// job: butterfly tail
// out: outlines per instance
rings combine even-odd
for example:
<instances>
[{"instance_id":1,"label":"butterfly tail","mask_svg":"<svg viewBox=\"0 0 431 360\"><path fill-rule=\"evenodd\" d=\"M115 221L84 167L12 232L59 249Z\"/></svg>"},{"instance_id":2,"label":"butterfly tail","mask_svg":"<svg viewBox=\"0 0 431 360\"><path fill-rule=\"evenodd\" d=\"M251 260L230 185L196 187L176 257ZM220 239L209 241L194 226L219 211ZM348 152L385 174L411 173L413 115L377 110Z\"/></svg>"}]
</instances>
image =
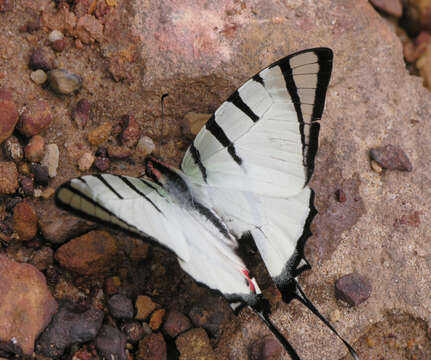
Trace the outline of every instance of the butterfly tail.
<instances>
[{"instance_id":1,"label":"butterfly tail","mask_svg":"<svg viewBox=\"0 0 431 360\"><path fill-rule=\"evenodd\" d=\"M354 360L359 360L359 356L350 344L342 337L339 334L336 330L331 324L319 311L307 297L295 279L295 284L296 284L294 292L292 294L293 298L297 299L304 305L316 316L344 343L348 350Z\"/></svg>"}]
</instances>

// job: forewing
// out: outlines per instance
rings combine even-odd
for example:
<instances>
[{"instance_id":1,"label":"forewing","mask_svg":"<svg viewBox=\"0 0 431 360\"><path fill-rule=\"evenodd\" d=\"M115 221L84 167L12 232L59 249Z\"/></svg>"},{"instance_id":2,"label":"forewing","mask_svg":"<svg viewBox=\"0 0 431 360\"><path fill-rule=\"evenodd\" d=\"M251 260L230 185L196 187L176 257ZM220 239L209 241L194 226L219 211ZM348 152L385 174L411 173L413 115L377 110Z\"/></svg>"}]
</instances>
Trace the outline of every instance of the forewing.
<instances>
[{"instance_id":1,"label":"forewing","mask_svg":"<svg viewBox=\"0 0 431 360\"><path fill-rule=\"evenodd\" d=\"M90 175L70 180L59 187L55 197L57 205L70 211L83 218L152 238L175 253L179 257L185 260L189 259L188 245L181 226L181 220L184 211L173 202L161 187L147 179L107 174L99 175Z\"/></svg>"},{"instance_id":2,"label":"forewing","mask_svg":"<svg viewBox=\"0 0 431 360\"><path fill-rule=\"evenodd\" d=\"M287 197L297 194L307 183L313 171L314 159L318 144L319 120L322 114L332 67L332 50L325 48L317 48L302 51L286 57L266 68L245 83L221 105L199 133L186 153L182 163L182 169L194 182L222 188L244 190L267 196Z\"/></svg>"}]
</instances>

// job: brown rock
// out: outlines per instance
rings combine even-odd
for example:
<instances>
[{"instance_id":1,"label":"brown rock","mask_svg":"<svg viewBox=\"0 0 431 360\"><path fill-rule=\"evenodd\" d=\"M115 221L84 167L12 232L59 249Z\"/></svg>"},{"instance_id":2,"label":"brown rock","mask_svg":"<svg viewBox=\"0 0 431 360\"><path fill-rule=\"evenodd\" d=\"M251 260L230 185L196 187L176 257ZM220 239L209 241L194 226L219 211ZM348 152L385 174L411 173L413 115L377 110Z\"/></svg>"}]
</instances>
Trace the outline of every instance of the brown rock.
<instances>
[{"instance_id":1,"label":"brown rock","mask_svg":"<svg viewBox=\"0 0 431 360\"><path fill-rule=\"evenodd\" d=\"M53 264L54 253L52 249L52 248L45 246L35 252L32 256L30 263L34 266L39 270L41 271L46 270L49 266Z\"/></svg>"},{"instance_id":2,"label":"brown rock","mask_svg":"<svg viewBox=\"0 0 431 360\"><path fill-rule=\"evenodd\" d=\"M80 76L70 72L64 69L54 69L48 72L48 81L51 89L56 93L60 95L71 95L79 91L82 86L82 79Z\"/></svg>"},{"instance_id":3,"label":"brown rock","mask_svg":"<svg viewBox=\"0 0 431 360\"><path fill-rule=\"evenodd\" d=\"M99 126L88 133L88 141L89 141L91 145L99 145L106 141L109 137L112 129L112 124L109 122L105 122Z\"/></svg>"},{"instance_id":4,"label":"brown rock","mask_svg":"<svg viewBox=\"0 0 431 360\"><path fill-rule=\"evenodd\" d=\"M41 69L45 71L49 71L54 68L53 67L55 56L51 49L50 50L48 47L36 48L33 49L30 57L29 66L30 69L35 70Z\"/></svg>"},{"instance_id":5,"label":"brown rock","mask_svg":"<svg viewBox=\"0 0 431 360\"><path fill-rule=\"evenodd\" d=\"M91 232L71 240L56 251L55 258L63 267L76 272L82 275L88 275L99 274L107 271L115 265L115 260L118 250L116 240L108 233L104 231L91 231Z\"/></svg>"},{"instance_id":6,"label":"brown rock","mask_svg":"<svg viewBox=\"0 0 431 360\"><path fill-rule=\"evenodd\" d=\"M24 149L25 156L28 161L33 162L40 162L42 159L44 155L45 145L45 141L43 137L39 135L36 135L31 138L29 142Z\"/></svg>"},{"instance_id":7,"label":"brown rock","mask_svg":"<svg viewBox=\"0 0 431 360\"><path fill-rule=\"evenodd\" d=\"M121 246L130 259L131 261L138 262L143 260L147 258L149 253L150 245L146 242L140 239L133 238L129 237L127 237L125 246Z\"/></svg>"},{"instance_id":8,"label":"brown rock","mask_svg":"<svg viewBox=\"0 0 431 360\"><path fill-rule=\"evenodd\" d=\"M84 98L79 100L74 109L72 113L72 117L73 119L76 123L79 129L83 129L86 125L90 119L91 112L91 108L92 104L86 99Z\"/></svg>"},{"instance_id":9,"label":"brown rock","mask_svg":"<svg viewBox=\"0 0 431 360\"><path fill-rule=\"evenodd\" d=\"M52 116L50 108L48 103L44 101L38 101L27 106L24 111L21 115L19 119L18 128L23 135L27 137L31 137L40 133L49 126L52 120Z\"/></svg>"},{"instance_id":10,"label":"brown rock","mask_svg":"<svg viewBox=\"0 0 431 360\"><path fill-rule=\"evenodd\" d=\"M141 130L138 123L133 115L124 115L121 120L123 125L123 129L124 129L121 135L121 138L122 144L128 147L135 147L141 135Z\"/></svg>"},{"instance_id":11,"label":"brown rock","mask_svg":"<svg viewBox=\"0 0 431 360\"><path fill-rule=\"evenodd\" d=\"M24 153L23 149L17 138L14 136L10 136L3 144L3 151L7 159L16 162L18 162L22 160Z\"/></svg>"},{"instance_id":12,"label":"brown rock","mask_svg":"<svg viewBox=\"0 0 431 360\"><path fill-rule=\"evenodd\" d=\"M212 348L207 334L204 329L200 328L196 328L188 331L180 335L176 340L176 344L180 354L179 360L216 360L217 358Z\"/></svg>"},{"instance_id":13,"label":"brown rock","mask_svg":"<svg viewBox=\"0 0 431 360\"><path fill-rule=\"evenodd\" d=\"M141 340L144 334L144 332L141 324L137 321L130 321L126 323L121 327L122 332L126 334L127 338L127 341L133 344L134 344Z\"/></svg>"},{"instance_id":14,"label":"brown rock","mask_svg":"<svg viewBox=\"0 0 431 360\"><path fill-rule=\"evenodd\" d=\"M166 343L161 333L154 333L147 336L139 342L139 348L138 352L136 356L137 360L167 360L167 352Z\"/></svg>"},{"instance_id":15,"label":"brown rock","mask_svg":"<svg viewBox=\"0 0 431 360\"><path fill-rule=\"evenodd\" d=\"M106 295L109 296L120 293L119 292L119 289L121 284L121 280L118 276L115 276L105 279L104 288Z\"/></svg>"},{"instance_id":16,"label":"brown rock","mask_svg":"<svg viewBox=\"0 0 431 360\"><path fill-rule=\"evenodd\" d=\"M0 162L0 194L14 194L18 187L18 172L15 163L11 162Z\"/></svg>"},{"instance_id":17,"label":"brown rock","mask_svg":"<svg viewBox=\"0 0 431 360\"><path fill-rule=\"evenodd\" d=\"M174 338L180 334L190 329L192 326L191 322L188 317L180 312L176 311L170 311L166 316L163 326L163 331L172 338Z\"/></svg>"},{"instance_id":18,"label":"brown rock","mask_svg":"<svg viewBox=\"0 0 431 360\"><path fill-rule=\"evenodd\" d=\"M156 309L157 305L157 304L153 302L151 298L147 296L146 296L141 295L137 297L135 305L137 311L135 317L138 320L144 320Z\"/></svg>"},{"instance_id":19,"label":"brown rock","mask_svg":"<svg viewBox=\"0 0 431 360\"><path fill-rule=\"evenodd\" d=\"M407 156L403 150L398 146L391 145L387 145L383 147L374 148L370 150L370 157L374 160L383 168L394 170L408 171L412 171L412 166Z\"/></svg>"},{"instance_id":20,"label":"brown rock","mask_svg":"<svg viewBox=\"0 0 431 360\"><path fill-rule=\"evenodd\" d=\"M2 315L0 321L0 347L11 345L20 350L27 355L33 354L35 340L47 325L57 310L57 304L50 293L43 275L34 266L27 264L20 264L10 260L5 255L0 254L0 312Z\"/></svg>"},{"instance_id":21,"label":"brown rock","mask_svg":"<svg viewBox=\"0 0 431 360\"><path fill-rule=\"evenodd\" d=\"M93 16L89 15L84 15L78 19L76 27L76 36L85 44L89 44L95 42L93 41L98 41L99 43L103 41L103 26L101 22Z\"/></svg>"},{"instance_id":22,"label":"brown rock","mask_svg":"<svg viewBox=\"0 0 431 360\"><path fill-rule=\"evenodd\" d=\"M357 306L367 300L370 296L372 291L370 282L368 280L355 272L344 276L337 280L335 286L335 296L339 299L344 301L351 306Z\"/></svg>"},{"instance_id":23,"label":"brown rock","mask_svg":"<svg viewBox=\"0 0 431 360\"><path fill-rule=\"evenodd\" d=\"M36 236L37 230L37 215L33 205L28 202L24 201L19 203L14 207L13 214L13 227L15 231L19 236L20 240L24 241L28 241L32 239Z\"/></svg>"},{"instance_id":24,"label":"brown rock","mask_svg":"<svg viewBox=\"0 0 431 360\"><path fill-rule=\"evenodd\" d=\"M262 338L258 340L252 344L249 351L250 355L250 360L276 360L280 359L282 351L282 347L279 341L274 337L269 335Z\"/></svg>"},{"instance_id":25,"label":"brown rock","mask_svg":"<svg viewBox=\"0 0 431 360\"><path fill-rule=\"evenodd\" d=\"M32 196L34 191L34 181L32 177L24 176L20 176L19 180L22 191L25 196Z\"/></svg>"},{"instance_id":26,"label":"brown rock","mask_svg":"<svg viewBox=\"0 0 431 360\"><path fill-rule=\"evenodd\" d=\"M335 194L336 196L337 201L340 202L345 202L346 200L346 196L345 192L341 189L337 189Z\"/></svg>"},{"instance_id":27,"label":"brown rock","mask_svg":"<svg viewBox=\"0 0 431 360\"><path fill-rule=\"evenodd\" d=\"M165 309L161 309L154 311L154 312L151 316L149 323L150 326L153 331L157 331L160 327L163 321L166 311Z\"/></svg>"},{"instance_id":28,"label":"brown rock","mask_svg":"<svg viewBox=\"0 0 431 360\"><path fill-rule=\"evenodd\" d=\"M60 39L53 41L51 44L52 49L57 52L61 52L65 49L66 43L64 39Z\"/></svg>"},{"instance_id":29,"label":"brown rock","mask_svg":"<svg viewBox=\"0 0 431 360\"><path fill-rule=\"evenodd\" d=\"M108 157L97 157L94 162L93 166L97 169L102 172L106 172L110 167L111 163Z\"/></svg>"},{"instance_id":30,"label":"brown rock","mask_svg":"<svg viewBox=\"0 0 431 360\"><path fill-rule=\"evenodd\" d=\"M18 119L18 114L15 103L13 102L12 95L9 91L4 88L0 88L0 144L4 142L12 133L17 123Z\"/></svg>"},{"instance_id":31,"label":"brown rock","mask_svg":"<svg viewBox=\"0 0 431 360\"><path fill-rule=\"evenodd\" d=\"M130 157L132 153L131 149L130 149L126 147L109 144L107 148L109 156L110 157L116 159L124 159Z\"/></svg>"},{"instance_id":32,"label":"brown rock","mask_svg":"<svg viewBox=\"0 0 431 360\"><path fill-rule=\"evenodd\" d=\"M41 217L39 221L41 231L44 238L54 244L62 244L68 240L81 235L95 228L95 224L65 213L59 211L56 209L49 214L50 216Z\"/></svg>"},{"instance_id":33,"label":"brown rock","mask_svg":"<svg viewBox=\"0 0 431 360\"><path fill-rule=\"evenodd\" d=\"M372 5L376 8L388 14L397 17L395 18L400 18L402 15L402 5L401 0L369 0Z\"/></svg>"}]
</instances>

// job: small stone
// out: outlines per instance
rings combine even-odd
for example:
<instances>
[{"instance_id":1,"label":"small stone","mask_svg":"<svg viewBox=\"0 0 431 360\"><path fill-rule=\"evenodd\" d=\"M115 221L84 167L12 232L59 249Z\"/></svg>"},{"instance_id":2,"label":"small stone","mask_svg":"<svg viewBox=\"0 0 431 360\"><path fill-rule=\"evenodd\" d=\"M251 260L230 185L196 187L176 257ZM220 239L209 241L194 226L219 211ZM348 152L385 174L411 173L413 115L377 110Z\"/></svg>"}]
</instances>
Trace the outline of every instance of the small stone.
<instances>
[{"instance_id":1,"label":"small stone","mask_svg":"<svg viewBox=\"0 0 431 360\"><path fill-rule=\"evenodd\" d=\"M121 319L132 319L134 314L134 309L132 301L128 297L118 294L111 297L108 301L107 305L110 312L114 318Z\"/></svg>"},{"instance_id":2,"label":"small stone","mask_svg":"<svg viewBox=\"0 0 431 360\"><path fill-rule=\"evenodd\" d=\"M46 166L48 170L48 177L53 178L57 175L57 171L59 163L59 150L57 144L48 144L46 148L45 154L41 162L41 166Z\"/></svg>"},{"instance_id":3,"label":"small stone","mask_svg":"<svg viewBox=\"0 0 431 360\"><path fill-rule=\"evenodd\" d=\"M57 30L52 30L48 36L48 38L50 42L54 42L58 40L63 40L64 38L64 36L62 32Z\"/></svg>"},{"instance_id":4,"label":"small stone","mask_svg":"<svg viewBox=\"0 0 431 360\"><path fill-rule=\"evenodd\" d=\"M371 164L371 169L378 174L381 174L383 172L383 168L376 162L378 161L372 160L371 159L370 166Z\"/></svg>"},{"instance_id":5,"label":"small stone","mask_svg":"<svg viewBox=\"0 0 431 360\"><path fill-rule=\"evenodd\" d=\"M55 358L62 356L67 347L75 343L83 343L88 342L95 338L102 325L104 315L103 311L95 308L90 308L65 302L58 311L49 325L41 335L37 342L37 352L45 356Z\"/></svg>"},{"instance_id":6,"label":"small stone","mask_svg":"<svg viewBox=\"0 0 431 360\"><path fill-rule=\"evenodd\" d=\"M166 311L165 309L161 309L154 311L154 312L151 316L149 323L150 326L153 331L157 331L160 327L163 321Z\"/></svg>"},{"instance_id":7,"label":"small stone","mask_svg":"<svg viewBox=\"0 0 431 360\"><path fill-rule=\"evenodd\" d=\"M142 159L143 159L152 153L155 149L155 145L153 141L150 137L146 136L142 136L139 140L136 147L135 151L135 155Z\"/></svg>"},{"instance_id":8,"label":"small stone","mask_svg":"<svg viewBox=\"0 0 431 360\"><path fill-rule=\"evenodd\" d=\"M71 73L66 70L62 69L55 69L48 72L48 81L50 86L52 90L58 94L65 95L70 95L77 91L81 88L82 84L82 78L75 74Z\"/></svg>"},{"instance_id":9,"label":"small stone","mask_svg":"<svg viewBox=\"0 0 431 360\"><path fill-rule=\"evenodd\" d=\"M48 47L44 47L42 48L34 48L32 51L30 58L29 65L30 69L35 70L41 69L45 71L50 71L53 67L55 56L51 49L47 48Z\"/></svg>"},{"instance_id":10,"label":"small stone","mask_svg":"<svg viewBox=\"0 0 431 360\"><path fill-rule=\"evenodd\" d=\"M84 153L78 161L78 164L79 170L83 172L89 170L93 164L95 159L94 155L90 153Z\"/></svg>"},{"instance_id":11,"label":"small stone","mask_svg":"<svg viewBox=\"0 0 431 360\"><path fill-rule=\"evenodd\" d=\"M73 119L76 123L79 129L84 129L89 120L90 120L91 110L92 105L88 100L83 98L79 100L74 109L72 113L72 117Z\"/></svg>"},{"instance_id":12,"label":"small stone","mask_svg":"<svg viewBox=\"0 0 431 360\"><path fill-rule=\"evenodd\" d=\"M30 139L29 143L25 146L24 151L26 159L31 162L37 162L41 161L44 155L45 145L45 141L43 137L39 135L35 135Z\"/></svg>"},{"instance_id":13,"label":"small stone","mask_svg":"<svg viewBox=\"0 0 431 360\"><path fill-rule=\"evenodd\" d=\"M37 232L37 224L38 220L36 212L34 208L29 202L23 201L16 205L13 211L13 225L14 231L18 234L20 241L28 241L32 239L36 236Z\"/></svg>"},{"instance_id":14,"label":"small stone","mask_svg":"<svg viewBox=\"0 0 431 360\"><path fill-rule=\"evenodd\" d=\"M0 349L2 349L13 341L14 349L9 349L18 351L18 358L24 358L23 354L31 356L34 350L34 342L41 332L50 322L57 309L57 304L50 292L47 286L44 275L33 266L29 264L21 264L7 258L4 254L0 254L0 277L1 281L0 302Z\"/></svg>"},{"instance_id":15,"label":"small stone","mask_svg":"<svg viewBox=\"0 0 431 360\"><path fill-rule=\"evenodd\" d=\"M137 143L141 135L141 130L138 123L133 115L124 115L121 120L123 127L124 130L122 131L121 138L122 144L128 147L134 147Z\"/></svg>"},{"instance_id":16,"label":"small stone","mask_svg":"<svg viewBox=\"0 0 431 360\"><path fill-rule=\"evenodd\" d=\"M180 353L180 359L195 359L216 360L217 358L212 348L207 334L204 329L200 328L196 328L188 331L178 336L175 342Z\"/></svg>"},{"instance_id":17,"label":"small stone","mask_svg":"<svg viewBox=\"0 0 431 360\"><path fill-rule=\"evenodd\" d=\"M345 192L341 189L337 189L335 193L337 201L342 203L346 201L346 196Z\"/></svg>"},{"instance_id":18,"label":"small stone","mask_svg":"<svg viewBox=\"0 0 431 360\"><path fill-rule=\"evenodd\" d=\"M124 159L129 157L132 155L132 151L129 148L120 146L113 145L109 144L107 150L108 148L108 151L109 157L117 159Z\"/></svg>"},{"instance_id":19,"label":"small stone","mask_svg":"<svg viewBox=\"0 0 431 360\"><path fill-rule=\"evenodd\" d=\"M45 83L47 79L47 74L41 69L39 69L32 72L31 71L30 77L32 81L38 85L41 85Z\"/></svg>"},{"instance_id":20,"label":"small stone","mask_svg":"<svg viewBox=\"0 0 431 360\"><path fill-rule=\"evenodd\" d=\"M163 326L163 331L172 338L176 337L180 334L190 329L192 326L191 322L188 317L180 312L176 311L170 311L166 316Z\"/></svg>"},{"instance_id":21,"label":"small stone","mask_svg":"<svg viewBox=\"0 0 431 360\"><path fill-rule=\"evenodd\" d=\"M121 280L118 276L115 276L105 279L104 289L107 296L118 294L119 290L119 288L121 285Z\"/></svg>"},{"instance_id":22,"label":"small stone","mask_svg":"<svg viewBox=\"0 0 431 360\"><path fill-rule=\"evenodd\" d=\"M89 44L95 42L93 41L98 41L100 44L103 40L103 24L93 16L86 14L78 19L76 27L76 36L85 44Z\"/></svg>"},{"instance_id":23,"label":"small stone","mask_svg":"<svg viewBox=\"0 0 431 360\"><path fill-rule=\"evenodd\" d=\"M19 179L19 180L21 187L22 190L25 196L32 196L34 191L34 181L32 177L25 176L21 176Z\"/></svg>"},{"instance_id":24,"label":"small stone","mask_svg":"<svg viewBox=\"0 0 431 360\"><path fill-rule=\"evenodd\" d=\"M277 360L281 358L282 347L280 343L272 336L266 336L261 339L253 343L250 348L249 353L251 360Z\"/></svg>"},{"instance_id":25,"label":"small stone","mask_svg":"<svg viewBox=\"0 0 431 360\"><path fill-rule=\"evenodd\" d=\"M30 263L38 269L38 270L42 271L46 270L49 266L53 264L53 259L54 253L52 249L52 248L45 246L35 252L32 257L30 261Z\"/></svg>"},{"instance_id":26,"label":"small stone","mask_svg":"<svg viewBox=\"0 0 431 360\"><path fill-rule=\"evenodd\" d=\"M55 254L55 259L64 267L82 275L87 275L100 274L110 270L116 264L116 260L118 253L117 243L113 236L104 231L93 231L73 239L60 247Z\"/></svg>"},{"instance_id":27,"label":"small stone","mask_svg":"<svg viewBox=\"0 0 431 360\"><path fill-rule=\"evenodd\" d=\"M55 193L56 189L51 187L46 187L42 192L40 196L44 199L48 199L52 197Z\"/></svg>"},{"instance_id":28,"label":"small stone","mask_svg":"<svg viewBox=\"0 0 431 360\"><path fill-rule=\"evenodd\" d=\"M376 8L384 12L397 18L400 18L402 15L402 9L403 11L401 0L370 0L370 3Z\"/></svg>"},{"instance_id":29,"label":"small stone","mask_svg":"<svg viewBox=\"0 0 431 360\"><path fill-rule=\"evenodd\" d=\"M104 325L99 332L95 340L96 347L103 358L106 359L127 360L126 349L126 336L121 332L117 329L113 327L108 325Z\"/></svg>"},{"instance_id":30,"label":"small stone","mask_svg":"<svg viewBox=\"0 0 431 360\"><path fill-rule=\"evenodd\" d=\"M48 168L39 164L33 162L30 166L30 170L33 175L34 175L34 179L36 183L43 186L47 186L49 181L49 177Z\"/></svg>"},{"instance_id":31,"label":"small stone","mask_svg":"<svg viewBox=\"0 0 431 360\"><path fill-rule=\"evenodd\" d=\"M183 119L182 125L183 133L186 135L191 135L195 136L199 133L200 129L204 126L211 116L211 114L203 113L190 112L185 115Z\"/></svg>"},{"instance_id":32,"label":"small stone","mask_svg":"<svg viewBox=\"0 0 431 360\"><path fill-rule=\"evenodd\" d=\"M166 343L161 333L154 333L145 337L139 343L139 349L137 355L137 360L167 360L167 348Z\"/></svg>"},{"instance_id":33,"label":"small stone","mask_svg":"<svg viewBox=\"0 0 431 360\"><path fill-rule=\"evenodd\" d=\"M8 138L9 138L14 130L17 123L19 115L12 97L12 95L9 91L4 88L0 88L0 144L4 142Z\"/></svg>"},{"instance_id":34,"label":"small stone","mask_svg":"<svg viewBox=\"0 0 431 360\"><path fill-rule=\"evenodd\" d=\"M16 166L14 162L0 162L0 194L11 194L15 193L18 188L18 172Z\"/></svg>"},{"instance_id":35,"label":"small stone","mask_svg":"<svg viewBox=\"0 0 431 360\"><path fill-rule=\"evenodd\" d=\"M29 137L40 134L41 132L49 126L52 120L52 116L49 104L45 101L38 101L27 106L19 118L18 129L24 136Z\"/></svg>"},{"instance_id":36,"label":"small stone","mask_svg":"<svg viewBox=\"0 0 431 360\"><path fill-rule=\"evenodd\" d=\"M344 301L351 306L357 306L367 300L370 296L372 291L370 282L368 280L355 272L344 276L337 280L335 286L335 294L336 298Z\"/></svg>"},{"instance_id":37,"label":"small stone","mask_svg":"<svg viewBox=\"0 0 431 360\"><path fill-rule=\"evenodd\" d=\"M89 141L91 145L99 145L106 141L109 137L111 133L112 128L112 124L109 122L105 122L99 126L88 133L88 141Z\"/></svg>"},{"instance_id":38,"label":"small stone","mask_svg":"<svg viewBox=\"0 0 431 360\"><path fill-rule=\"evenodd\" d=\"M57 52L61 52L65 49L66 43L64 39L59 39L61 40L55 40L51 45L52 49Z\"/></svg>"},{"instance_id":39,"label":"small stone","mask_svg":"<svg viewBox=\"0 0 431 360\"><path fill-rule=\"evenodd\" d=\"M7 159L16 162L18 162L22 160L24 153L23 149L17 138L14 136L10 136L3 144L3 151Z\"/></svg>"},{"instance_id":40,"label":"small stone","mask_svg":"<svg viewBox=\"0 0 431 360\"><path fill-rule=\"evenodd\" d=\"M371 158L377 162L382 168L393 170L412 171L412 166L407 156L403 150L399 146L389 145L385 145L387 146L374 148L370 150L370 154Z\"/></svg>"},{"instance_id":41,"label":"small stone","mask_svg":"<svg viewBox=\"0 0 431 360\"><path fill-rule=\"evenodd\" d=\"M141 295L137 297L135 305L137 311L135 317L135 319L140 320L144 320L156 309L157 305L157 304L153 302L151 298L147 296L145 296Z\"/></svg>"},{"instance_id":42,"label":"small stone","mask_svg":"<svg viewBox=\"0 0 431 360\"><path fill-rule=\"evenodd\" d=\"M141 340L144 334L143 328L142 328L141 324L137 321L132 321L125 324L121 327L122 332L126 333L127 341L133 344L135 344Z\"/></svg>"},{"instance_id":43,"label":"small stone","mask_svg":"<svg viewBox=\"0 0 431 360\"><path fill-rule=\"evenodd\" d=\"M92 165L100 171L102 172L106 172L110 167L111 163L109 158L105 157L97 157Z\"/></svg>"}]
</instances>

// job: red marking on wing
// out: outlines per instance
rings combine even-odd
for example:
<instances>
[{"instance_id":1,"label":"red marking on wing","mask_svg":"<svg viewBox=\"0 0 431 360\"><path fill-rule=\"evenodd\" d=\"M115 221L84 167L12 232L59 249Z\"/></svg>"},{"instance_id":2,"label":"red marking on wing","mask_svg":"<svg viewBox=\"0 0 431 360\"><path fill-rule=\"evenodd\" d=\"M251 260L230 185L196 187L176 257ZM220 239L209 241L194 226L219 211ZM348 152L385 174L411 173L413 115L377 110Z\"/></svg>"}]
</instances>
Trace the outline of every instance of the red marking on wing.
<instances>
[{"instance_id":1,"label":"red marking on wing","mask_svg":"<svg viewBox=\"0 0 431 360\"><path fill-rule=\"evenodd\" d=\"M254 284L251 279L249 275L249 274L248 270L244 269L240 271L243 273L247 280L249 285L250 291L254 293L256 292Z\"/></svg>"}]
</instances>

